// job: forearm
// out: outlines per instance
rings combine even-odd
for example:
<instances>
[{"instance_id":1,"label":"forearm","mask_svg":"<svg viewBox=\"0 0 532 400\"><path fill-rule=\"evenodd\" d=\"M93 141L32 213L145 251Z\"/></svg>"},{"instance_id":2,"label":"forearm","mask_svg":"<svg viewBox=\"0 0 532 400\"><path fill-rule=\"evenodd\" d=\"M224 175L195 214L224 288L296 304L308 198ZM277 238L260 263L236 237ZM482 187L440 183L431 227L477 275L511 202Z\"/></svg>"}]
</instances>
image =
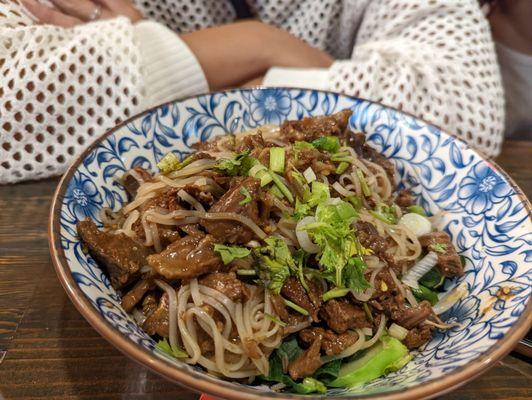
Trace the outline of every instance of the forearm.
<instances>
[{"instance_id":1,"label":"forearm","mask_svg":"<svg viewBox=\"0 0 532 400\"><path fill-rule=\"evenodd\" d=\"M208 82L212 91L241 84L265 73L271 66L316 67L327 67L332 63L332 59L325 53L308 45L299 39L280 29L255 21L245 21L184 34L180 36L199 60Z\"/></svg>"}]
</instances>

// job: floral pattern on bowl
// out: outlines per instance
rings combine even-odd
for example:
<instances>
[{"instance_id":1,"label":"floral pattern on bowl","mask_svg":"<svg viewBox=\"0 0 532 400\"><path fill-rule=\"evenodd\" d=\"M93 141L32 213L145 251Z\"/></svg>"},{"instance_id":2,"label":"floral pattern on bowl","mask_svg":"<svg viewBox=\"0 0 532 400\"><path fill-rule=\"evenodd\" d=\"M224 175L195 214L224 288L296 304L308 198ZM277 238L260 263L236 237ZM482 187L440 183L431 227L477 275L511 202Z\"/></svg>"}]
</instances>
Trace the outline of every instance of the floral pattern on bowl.
<instances>
[{"instance_id":1,"label":"floral pattern on bowl","mask_svg":"<svg viewBox=\"0 0 532 400\"><path fill-rule=\"evenodd\" d=\"M125 190L115 178L136 165L155 171L155 165L169 150L181 156L190 152L193 143L231 132L236 132L266 124L278 124L285 120L333 113L345 108L352 109L351 128L366 134L368 142L393 161L397 168L401 186L411 187L421 205L439 220L438 225L450 233L457 248L467 261L465 275L459 280L447 283L448 289L465 281L469 294L442 316L446 322L459 322L461 326L437 334L403 369L356 389L330 389L326 397L376 396L380 398L418 398L440 393L482 372L490 362L510 351L512 344L525 334L531 320L532 242L532 226L529 203L514 183L500 170L461 141L418 119L382 105L333 93L295 89L253 89L213 93L165 104L144 113L119 126L92 145L66 173L58 189L51 214L51 253L60 279L76 306L100 333L124 352L160 373L193 388L220 396L247 399L268 396L274 398L300 397L288 394L263 393L267 388L258 388L220 380L156 352L153 340L120 308L120 299L105 275L92 259L83 253L76 234L75 223L87 217L100 221L99 210L106 206L118 210L126 200Z\"/></svg>"}]
</instances>

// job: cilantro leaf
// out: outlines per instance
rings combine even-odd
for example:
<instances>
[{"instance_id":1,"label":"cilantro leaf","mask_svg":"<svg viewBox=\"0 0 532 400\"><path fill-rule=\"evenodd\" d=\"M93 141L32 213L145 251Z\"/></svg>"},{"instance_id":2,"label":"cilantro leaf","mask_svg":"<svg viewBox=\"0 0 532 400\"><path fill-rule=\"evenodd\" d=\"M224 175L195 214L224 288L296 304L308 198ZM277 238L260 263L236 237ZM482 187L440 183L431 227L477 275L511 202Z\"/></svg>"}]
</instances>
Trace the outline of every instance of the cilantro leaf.
<instances>
[{"instance_id":1,"label":"cilantro leaf","mask_svg":"<svg viewBox=\"0 0 532 400\"><path fill-rule=\"evenodd\" d=\"M215 244L214 251L218 253L222 259L225 266L230 263L236 258L242 258L246 257L250 255L250 250L246 248L234 246L228 246L220 244Z\"/></svg>"},{"instance_id":2,"label":"cilantro leaf","mask_svg":"<svg viewBox=\"0 0 532 400\"><path fill-rule=\"evenodd\" d=\"M252 160L256 160L249 156L251 150L246 150L236 155L233 159L220 159L216 164L214 168L215 169L226 174L230 176L247 175L247 173L253 164Z\"/></svg>"},{"instance_id":3,"label":"cilantro leaf","mask_svg":"<svg viewBox=\"0 0 532 400\"><path fill-rule=\"evenodd\" d=\"M361 257L354 257L349 259L345 268L344 275L344 283L345 287L351 288L355 290L360 292L370 287L370 286L364 275L364 271L366 270L367 266L364 262Z\"/></svg>"}]
</instances>

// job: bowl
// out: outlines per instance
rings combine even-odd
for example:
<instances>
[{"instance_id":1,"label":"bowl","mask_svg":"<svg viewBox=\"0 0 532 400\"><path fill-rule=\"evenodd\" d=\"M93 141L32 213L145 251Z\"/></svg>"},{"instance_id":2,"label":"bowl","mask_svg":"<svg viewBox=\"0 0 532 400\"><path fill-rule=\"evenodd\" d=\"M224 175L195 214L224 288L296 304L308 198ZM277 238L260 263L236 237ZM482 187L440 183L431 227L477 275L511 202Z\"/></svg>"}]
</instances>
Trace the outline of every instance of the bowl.
<instances>
[{"instance_id":1,"label":"bowl","mask_svg":"<svg viewBox=\"0 0 532 400\"><path fill-rule=\"evenodd\" d=\"M51 255L58 277L75 306L101 335L129 357L167 378L189 388L223 398L242 399L293 399L302 396L268 391L266 387L256 387L222 380L164 355L154 348L155 343L120 306L120 298L94 260L82 252L75 223L88 217L101 222L99 210L105 206L117 211L127 199L125 190L115 178L134 165L154 171L157 162L170 150L184 155L190 152L193 143L231 132L236 132L266 124L278 124L285 120L328 114L347 108L353 111L350 123L352 129L366 133L367 141L394 162L402 186L411 187L421 205L433 215L439 215L438 227L449 232L457 249L466 259L465 275L458 280L447 282L448 289L466 281L468 294L442 316L445 322L458 322L462 325L441 333L437 332L406 367L357 389L330 389L323 398L343 398L416 399L435 396L451 390L480 374L510 351L531 326L532 232L531 206L519 188L498 166L455 137L420 119L377 103L329 92L297 89L260 88L205 94L161 105L136 116L107 132L82 153L64 175L56 191L51 210L49 230Z\"/></svg>"}]
</instances>

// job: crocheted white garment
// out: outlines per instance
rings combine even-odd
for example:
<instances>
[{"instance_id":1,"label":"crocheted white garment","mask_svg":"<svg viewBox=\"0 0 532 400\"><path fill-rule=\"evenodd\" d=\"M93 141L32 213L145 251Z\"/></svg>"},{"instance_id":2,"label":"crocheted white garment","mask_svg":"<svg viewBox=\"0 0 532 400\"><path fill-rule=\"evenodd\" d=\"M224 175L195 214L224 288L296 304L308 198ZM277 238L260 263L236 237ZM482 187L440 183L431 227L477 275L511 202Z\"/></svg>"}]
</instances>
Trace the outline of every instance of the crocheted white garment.
<instances>
[{"instance_id":1,"label":"crocheted white garment","mask_svg":"<svg viewBox=\"0 0 532 400\"><path fill-rule=\"evenodd\" d=\"M87 24L70 30L47 26L33 26L31 22L11 0L0 0L0 183L40 178L62 173L75 156L93 140L120 121L154 104L207 90L205 79L195 58L177 36L156 23L144 22L134 26L124 18ZM500 77L488 24L474 0L248 0L252 13L262 20L285 29L313 45L326 50L337 59L327 73L327 88L381 102L407 111L447 129L490 156L498 154L503 136L504 102ZM145 15L179 33L233 21L236 15L229 0L136 0Z\"/></svg>"}]
</instances>

